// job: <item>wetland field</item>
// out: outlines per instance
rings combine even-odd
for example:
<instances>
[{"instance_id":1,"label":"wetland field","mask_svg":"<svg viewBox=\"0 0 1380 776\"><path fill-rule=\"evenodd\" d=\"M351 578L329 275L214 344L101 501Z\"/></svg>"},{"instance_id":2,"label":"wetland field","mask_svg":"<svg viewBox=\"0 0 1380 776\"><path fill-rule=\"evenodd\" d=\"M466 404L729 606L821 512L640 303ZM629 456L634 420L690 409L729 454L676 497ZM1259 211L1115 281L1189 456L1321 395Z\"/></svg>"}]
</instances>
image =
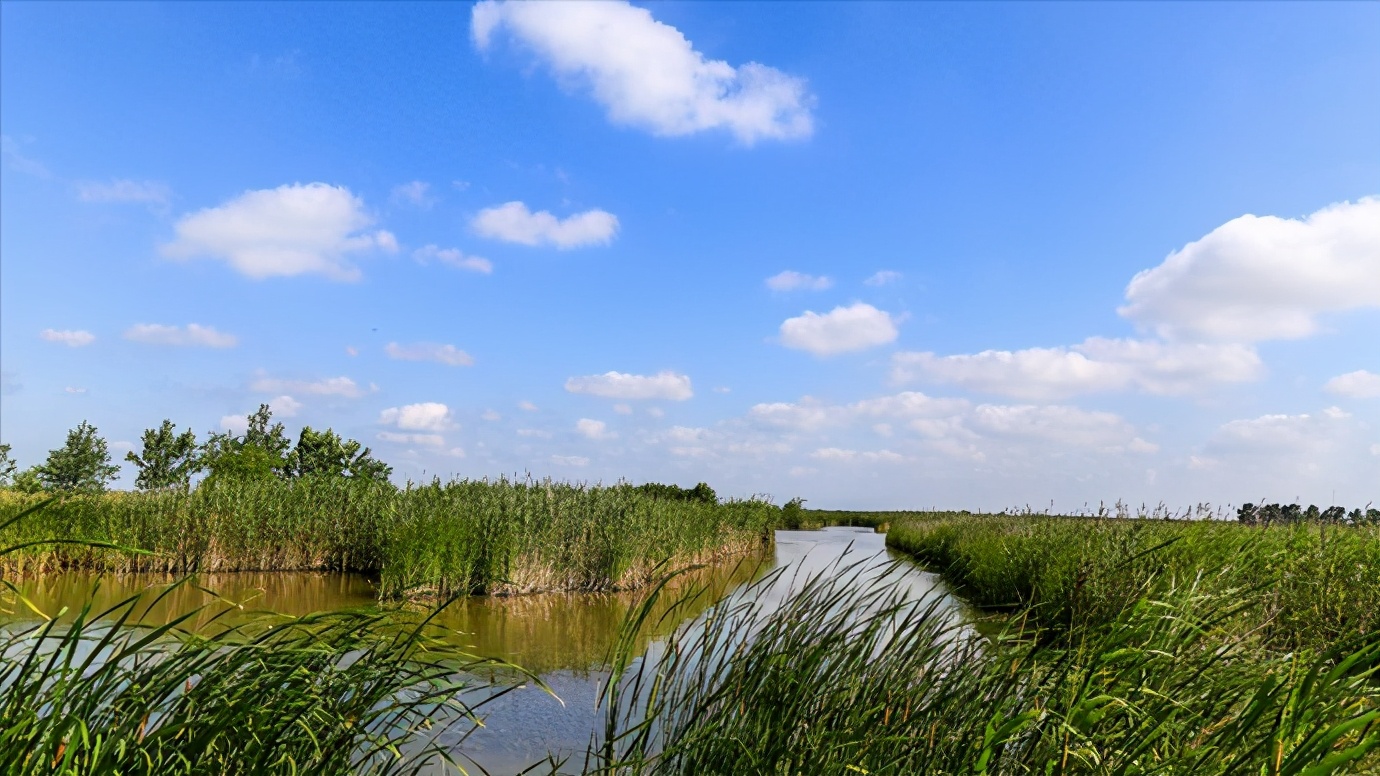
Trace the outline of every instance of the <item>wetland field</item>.
<instances>
[{"instance_id":1,"label":"wetland field","mask_svg":"<svg viewBox=\"0 0 1380 776\"><path fill-rule=\"evenodd\" d=\"M0 543L5 589L0 598L0 761L7 773L76 773L1121 774L1365 774L1380 771L1380 529L1367 521L1180 520L943 512L849 513L677 497L685 492L530 481L462 481L396 489L379 483L304 480L58 498L0 493Z\"/></svg>"}]
</instances>

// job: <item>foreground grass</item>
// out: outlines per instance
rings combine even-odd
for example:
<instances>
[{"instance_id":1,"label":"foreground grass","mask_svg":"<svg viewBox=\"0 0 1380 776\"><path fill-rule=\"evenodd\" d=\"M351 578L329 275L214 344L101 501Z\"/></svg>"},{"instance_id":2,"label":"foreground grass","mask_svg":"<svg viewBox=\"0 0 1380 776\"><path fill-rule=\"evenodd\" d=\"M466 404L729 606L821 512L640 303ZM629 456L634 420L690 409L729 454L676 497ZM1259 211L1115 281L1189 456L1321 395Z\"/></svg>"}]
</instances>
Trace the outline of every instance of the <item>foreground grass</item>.
<instances>
[{"instance_id":1,"label":"foreground grass","mask_svg":"<svg viewBox=\"0 0 1380 776\"><path fill-rule=\"evenodd\" d=\"M1011 632L992 643L975 637L938 605L899 599L885 579L868 584L848 569L814 579L776 610L762 608L775 579L767 579L717 609L708 620L642 661L628 660L605 700L608 718L605 741L586 765L586 772L605 774L1183 774L1189 775L1371 773L1380 739L1380 636L1370 633L1317 653L1279 653L1262 649L1259 639L1234 627L1242 603L1231 591L1214 591L1194 582L1167 585L1135 600L1098 627L1076 627L1054 641Z\"/></svg>"},{"instance_id":2,"label":"foreground grass","mask_svg":"<svg viewBox=\"0 0 1380 776\"><path fill-rule=\"evenodd\" d=\"M363 572L377 577L382 598L448 597L455 594L628 589L647 583L657 572L756 551L767 541L780 510L758 499L717 504L657 498L627 485L604 487L529 480L453 481L397 489L388 484L337 478L303 480L211 483L195 489L67 497L0 534L0 541L15 544L50 538L103 542L118 548L74 544L37 544L0 559L0 566L9 576L67 569L122 572L153 571L177 574L228 571L328 570ZM37 499L6 492L0 495L0 522L33 504Z\"/></svg>"}]
</instances>

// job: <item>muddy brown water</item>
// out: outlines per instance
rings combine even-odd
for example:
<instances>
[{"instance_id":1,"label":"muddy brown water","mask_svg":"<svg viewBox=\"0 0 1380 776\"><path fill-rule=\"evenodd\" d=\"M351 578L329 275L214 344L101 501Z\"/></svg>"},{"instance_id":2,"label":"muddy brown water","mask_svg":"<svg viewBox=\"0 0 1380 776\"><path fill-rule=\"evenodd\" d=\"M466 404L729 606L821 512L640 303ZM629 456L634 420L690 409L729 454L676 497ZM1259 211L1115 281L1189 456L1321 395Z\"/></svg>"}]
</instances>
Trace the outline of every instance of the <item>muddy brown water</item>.
<instances>
[{"instance_id":1,"label":"muddy brown water","mask_svg":"<svg viewBox=\"0 0 1380 776\"><path fill-rule=\"evenodd\" d=\"M484 707L484 727L469 732L459 750L493 774L514 773L543 760L548 753L571 758L569 770L578 773L581 755L603 723L597 700L607 673L601 668L627 611L638 601L636 593L600 594L584 593L468 598L451 603L436 619L473 654L510 661L540 674L558 698L532 686L509 693ZM167 592L171 579L163 575L102 576L72 572L20 580L17 586L34 605L51 616L90 604L93 613L111 609L132 596L140 596L140 620L156 624L195 611L185 628L217 627L216 622L233 622L240 611L267 611L288 615L376 607L374 587L368 578L353 574L276 572L199 575L196 586L185 583ZM840 558L880 564L901 557L885 548L884 536L866 528L837 527L814 531L777 531L774 549L765 556L696 571L683 582L707 588L708 594L667 614L641 641L658 640L702 614L713 603L773 569L785 567L781 584L760 592L765 598L780 600L809 575L837 567ZM916 597L943 596L957 612L959 607L936 576L912 565L899 580ZM0 607L0 621L36 619L9 595Z\"/></svg>"}]
</instances>

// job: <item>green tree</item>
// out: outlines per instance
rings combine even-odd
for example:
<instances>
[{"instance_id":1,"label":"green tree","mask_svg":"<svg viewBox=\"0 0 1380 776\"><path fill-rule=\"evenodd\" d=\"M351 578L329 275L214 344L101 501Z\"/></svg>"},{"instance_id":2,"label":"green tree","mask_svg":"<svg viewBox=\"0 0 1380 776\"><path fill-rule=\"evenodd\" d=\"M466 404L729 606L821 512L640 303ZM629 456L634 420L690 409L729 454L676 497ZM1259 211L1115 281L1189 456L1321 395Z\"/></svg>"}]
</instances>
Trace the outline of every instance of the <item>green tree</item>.
<instances>
[{"instance_id":1,"label":"green tree","mask_svg":"<svg viewBox=\"0 0 1380 776\"><path fill-rule=\"evenodd\" d=\"M11 485L15 476L17 469L17 464L11 457L11 446L8 444L0 444L0 487L7 487Z\"/></svg>"},{"instance_id":2,"label":"green tree","mask_svg":"<svg viewBox=\"0 0 1380 776\"><path fill-rule=\"evenodd\" d=\"M36 465L28 468L20 472L14 476L12 488L16 491L26 494L36 494L43 491L43 484L38 475L40 467Z\"/></svg>"},{"instance_id":3,"label":"green tree","mask_svg":"<svg viewBox=\"0 0 1380 776\"><path fill-rule=\"evenodd\" d=\"M370 449L355 440L345 440L330 429L317 431L308 426L303 428L296 446L288 456L287 470L291 476L325 476L336 477L347 476L386 481L391 473L391 467L373 457Z\"/></svg>"},{"instance_id":4,"label":"green tree","mask_svg":"<svg viewBox=\"0 0 1380 776\"><path fill-rule=\"evenodd\" d=\"M139 470L136 480L136 486L144 491L189 485L192 475L202 468L200 452L194 431L189 429L181 434L177 434L174 422L165 419L159 428L146 430L142 436L143 449L141 456L129 451L126 456L126 460L135 464Z\"/></svg>"},{"instance_id":5,"label":"green tree","mask_svg":"<svg viewBox=\"0 0 1380 776\"><path fill-rule=\"evenodd\" d=\"M265 479L288 476L287 456L291 444L281 423L273 423L269 405L261 404L258 410L249 416L246 433L242 436L224 432L210 434L201 452L201 462L210 473L207 479Z\"/></svg>"},{"instance_id":6,"label":"green tree","mask_svg":"<svg viewBox=\"0 0 1380 776\"><path fill-rule=\"evenodd\" d=\"M79 426L69 431L64 447L50 451L48 458L35 472L44 489L58 491L100 492L104 490L107 483L118 475L119 467L111 463L106 441L98 435L96 428L84 421Z\"/></svg>"},{"instance_id":7,"label":"green tree","mask_svg":"<svg viewBox=\"0 0 1380 776\"><path fill-rule=\"evenodd\" d=\"M791 530L796 530L801 528L803 521L803 507L804 499L797 497L787 502L782 508L781 524L784 529Z\"/></svg>"}]
</instances>

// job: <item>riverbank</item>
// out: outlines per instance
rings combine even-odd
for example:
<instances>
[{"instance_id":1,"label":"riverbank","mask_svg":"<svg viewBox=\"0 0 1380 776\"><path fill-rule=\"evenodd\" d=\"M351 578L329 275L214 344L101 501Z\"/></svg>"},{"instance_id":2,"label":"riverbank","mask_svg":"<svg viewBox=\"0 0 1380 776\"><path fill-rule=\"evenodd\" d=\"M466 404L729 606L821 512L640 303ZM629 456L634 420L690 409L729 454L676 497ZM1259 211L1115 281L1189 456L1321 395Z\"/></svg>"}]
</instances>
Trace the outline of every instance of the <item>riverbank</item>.
<instances>
[{"instance_id":1,"label":"riverbank","mask_svg":"<svg viewBox=\"0 0 1380 776\"><path fill-rule=\"evenodd\" d=\"M0 547L56 539L87 544L38 544L0 557L0 571L11 578L69 569L121 573L159 572L171 574L254 571L337 571L363 573L376 580L380 599L438 600L459 594L508 594L547 591L604 591L634 589L671 570L750 555L769 543L780 509L762 500L706 502L653 497L629 485L591 486L540 480L460 480L397 488L385 483L338 478L226 482L184 490L68 496L0 531ZM6 492L0 495L0 524L42 499Z\"/></svg>"}]
</instances>

